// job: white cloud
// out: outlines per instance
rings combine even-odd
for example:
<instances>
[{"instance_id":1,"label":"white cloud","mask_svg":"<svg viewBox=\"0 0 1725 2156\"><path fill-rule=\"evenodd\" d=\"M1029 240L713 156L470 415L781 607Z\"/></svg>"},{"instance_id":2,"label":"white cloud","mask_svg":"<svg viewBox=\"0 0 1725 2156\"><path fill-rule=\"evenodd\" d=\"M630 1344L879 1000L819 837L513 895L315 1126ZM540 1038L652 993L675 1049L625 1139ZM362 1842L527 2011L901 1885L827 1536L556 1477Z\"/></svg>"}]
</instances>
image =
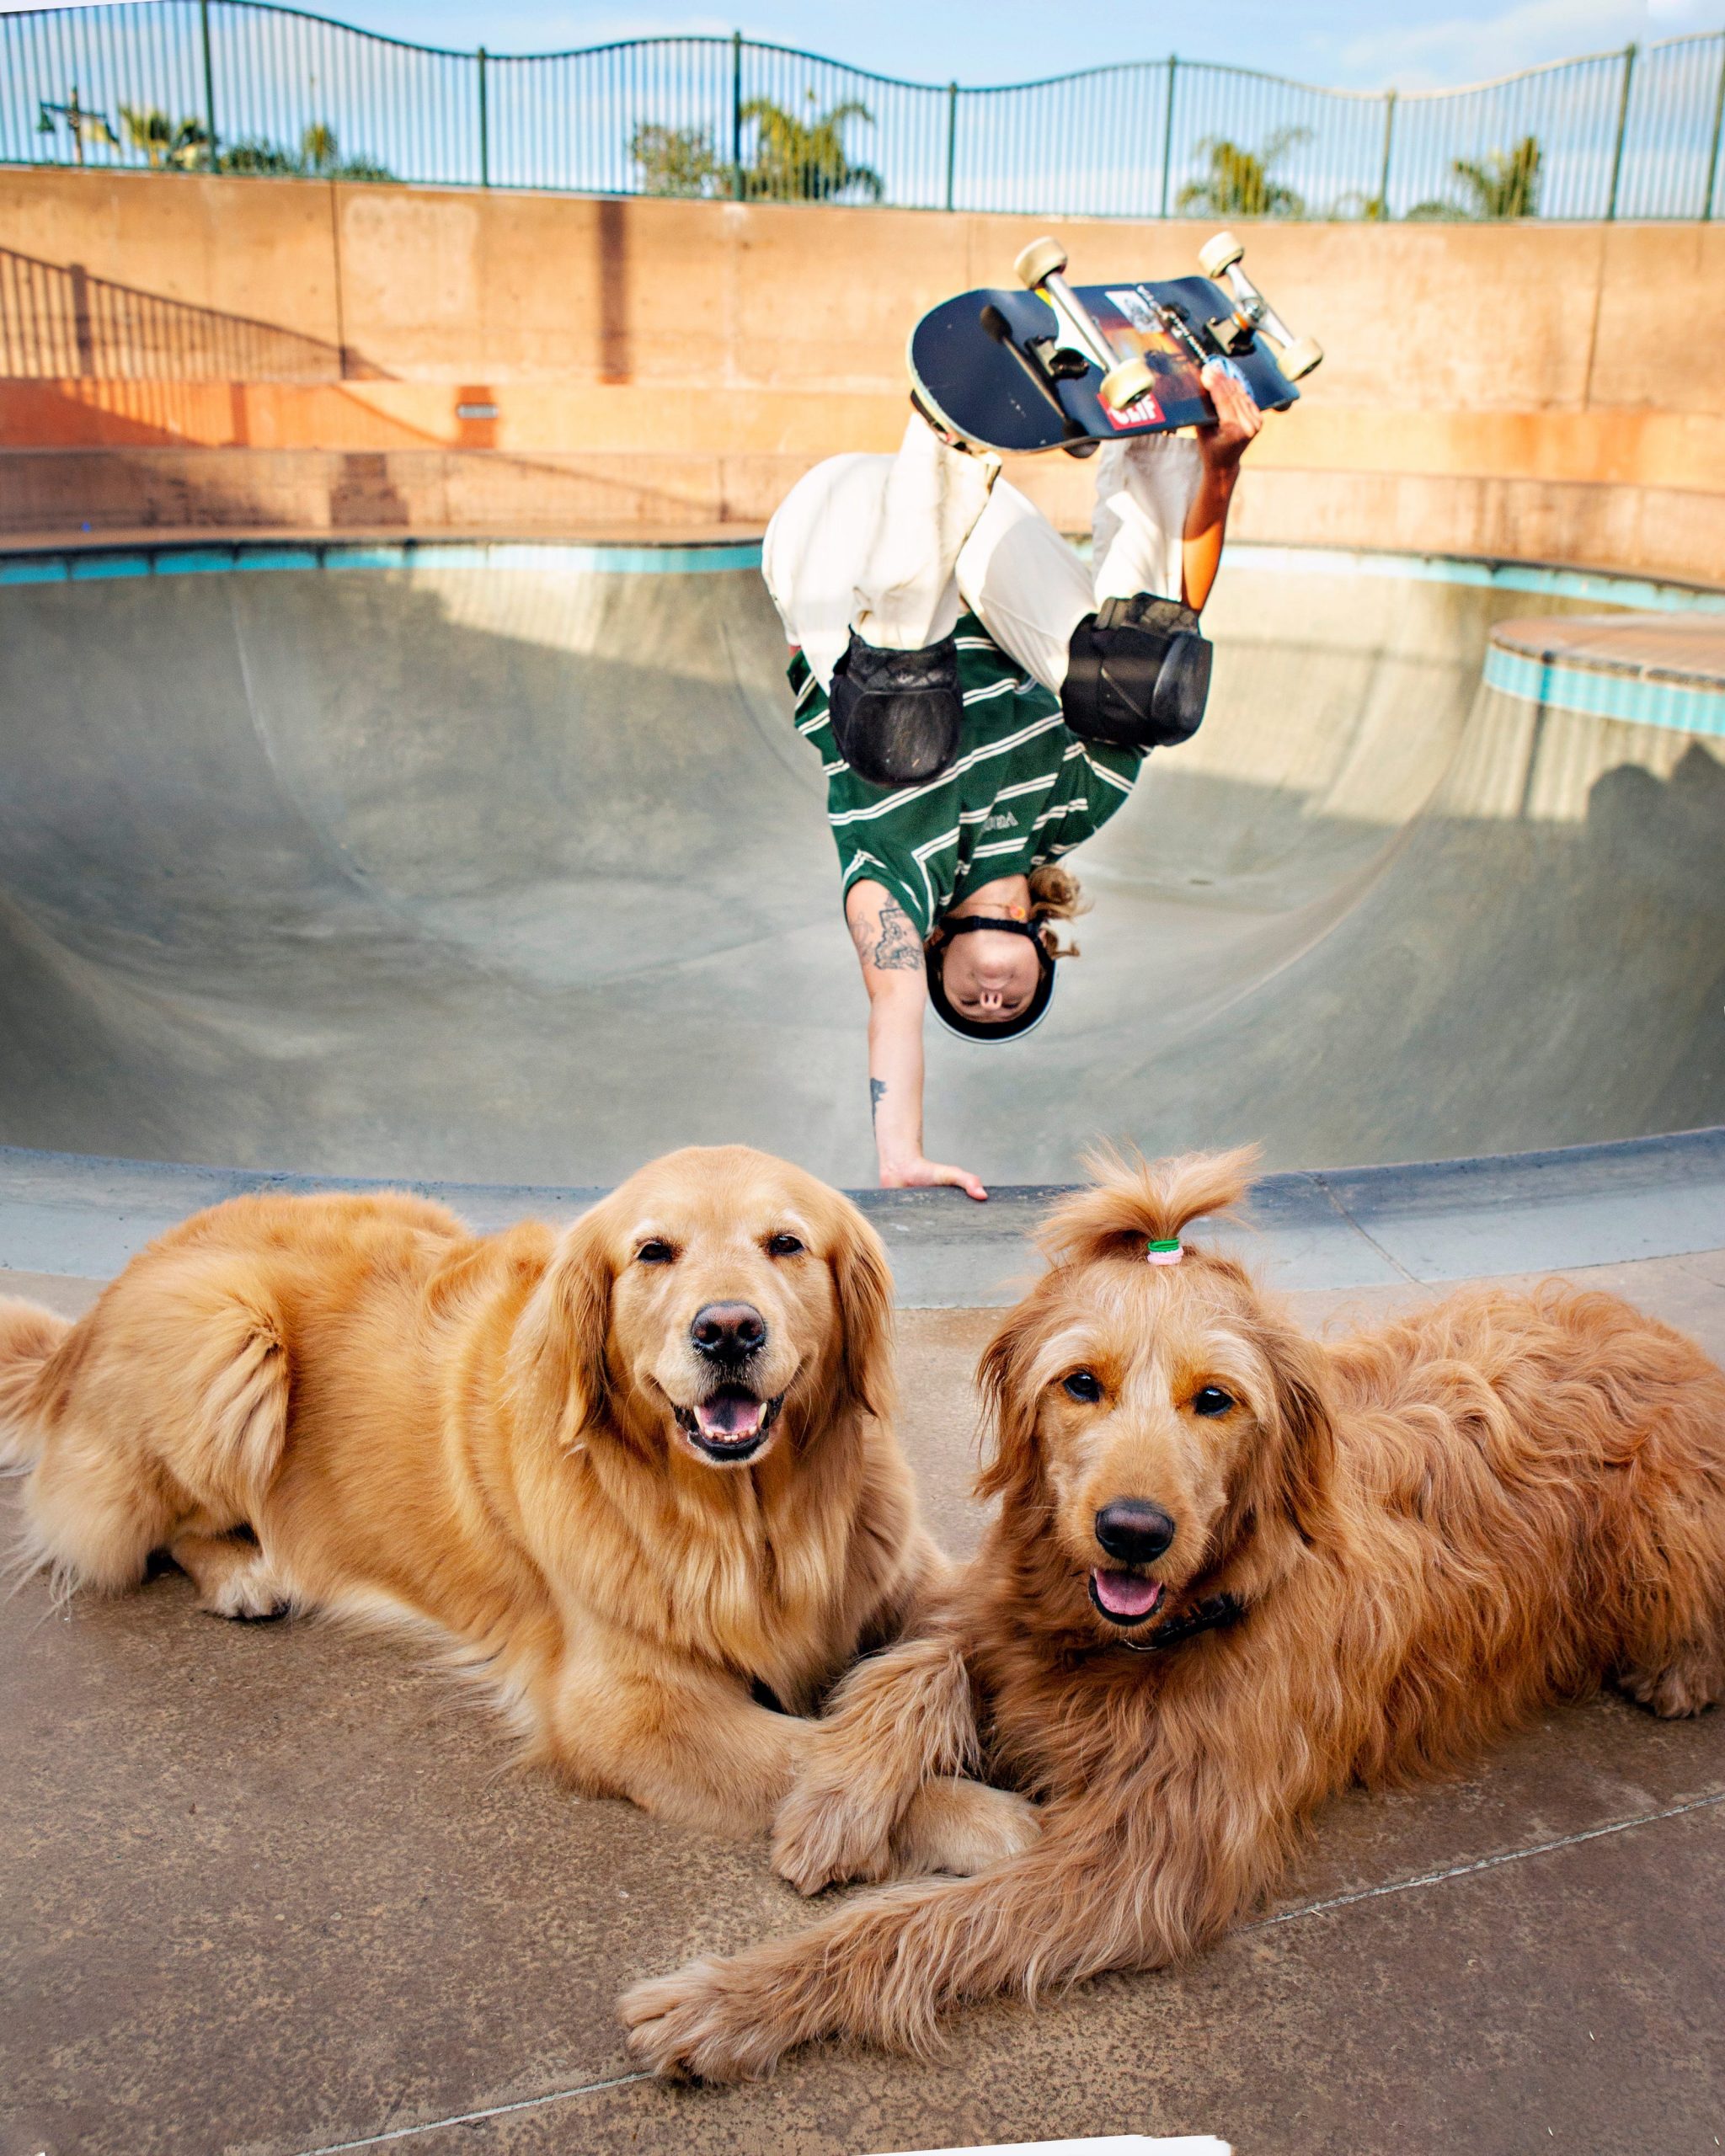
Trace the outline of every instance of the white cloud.
<instances>
[{"instance_id":1,"label":"white cloud","mask_svg":"<svg viewBox=\"0 0 1725 2156\"><path fill-rule=\"evenodd\" d=\"M1529 67L1626 45L1631 41L1680 31L1696 10L1692 0L1520 0L1520 3L1491 16L1452 16L1420 24L1402 24L1343 44L1340 57L1352 78L1411 88L1487 80Z\"/></svg>"}]
</instances>

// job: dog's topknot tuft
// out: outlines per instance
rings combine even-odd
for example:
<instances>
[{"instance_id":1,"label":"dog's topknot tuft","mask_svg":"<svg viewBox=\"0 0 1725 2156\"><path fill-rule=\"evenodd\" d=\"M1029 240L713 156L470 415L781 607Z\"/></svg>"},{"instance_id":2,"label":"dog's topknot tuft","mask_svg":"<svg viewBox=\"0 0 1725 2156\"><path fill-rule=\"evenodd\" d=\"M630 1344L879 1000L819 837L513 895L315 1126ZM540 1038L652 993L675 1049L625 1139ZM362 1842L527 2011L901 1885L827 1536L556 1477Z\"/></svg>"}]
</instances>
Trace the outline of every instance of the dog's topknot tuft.
<instances>
[{"instance_id":1,"label":"dog's topknot tuft","mask_svg":"<svg viewBox=\"0 0 1725 2156\"><path fill-rule=\"evenodd\" d=\"M1043 1225L1037 1239L1045 1257L1055 1266L1080 1264L1113 1256L1142 1257L1148 1241L1175 1240L1191 1219L1236 1209L1248 1190L1261 1151L1252 1145L1221 1153L1192 1153L1147 1162L1140 1154L1101 1148L1084 1158L1094 1185L1060 1203Z\"/></svg>"}]
</instances>

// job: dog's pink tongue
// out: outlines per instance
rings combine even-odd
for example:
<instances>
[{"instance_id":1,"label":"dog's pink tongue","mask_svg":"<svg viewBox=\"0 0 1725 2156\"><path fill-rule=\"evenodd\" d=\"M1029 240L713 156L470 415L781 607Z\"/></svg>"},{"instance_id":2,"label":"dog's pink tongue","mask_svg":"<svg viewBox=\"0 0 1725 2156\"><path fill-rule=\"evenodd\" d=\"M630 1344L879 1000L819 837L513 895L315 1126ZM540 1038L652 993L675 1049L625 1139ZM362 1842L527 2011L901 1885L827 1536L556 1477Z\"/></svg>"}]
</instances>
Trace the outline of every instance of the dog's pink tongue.
<instances>
[{"instance_id":1,"label":"dog's pink tongue","mask_svg":"<svg viewBox=\"0 0 1725 2156\"><path fill-rule=\"evenodd\" d=\"M1097 1598L1106 1611L1122 1617L1142 1617L1152 1612L1162 1596L1162 1582L1124 1572L1098 1570L1093 1575Z\"/></svg>"},{"instance_id":2,"label":"dog's pink tongue","mask_svg":"<svg viewBox=\"0 0 1725 2156\"><path fill-rule=\"evenodd\" d=\"M697 1406L697 1420L703 1434L716 1438L743 1438L759 1433L765 1404L752 1394L739 1391L722 1390Z\"/></svg>"}]
</instances>

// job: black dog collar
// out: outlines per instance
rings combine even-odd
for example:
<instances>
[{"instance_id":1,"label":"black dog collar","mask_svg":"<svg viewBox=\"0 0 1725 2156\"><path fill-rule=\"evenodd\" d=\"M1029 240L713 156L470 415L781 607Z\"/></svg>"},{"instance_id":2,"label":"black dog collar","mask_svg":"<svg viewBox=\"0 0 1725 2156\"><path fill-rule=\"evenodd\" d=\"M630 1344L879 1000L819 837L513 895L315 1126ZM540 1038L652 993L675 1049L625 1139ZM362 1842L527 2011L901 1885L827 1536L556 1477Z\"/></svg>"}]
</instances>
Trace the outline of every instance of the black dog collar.
<instances>
[{"instance_id":1,"label":"black dog collar","mask_svg":"<svg viewBox=\"0 0 1725 2156\"><path fill-rule=\"evenodd\" d=\"M1199 1602L1189 1614L1166 1623L1147 1636L1140 1637L1121 1636L1118 1643L1135 1652L1146 1653L1166 1651L1204 1632L1229 1626L1244 1614L1244 1606L1234 1595L1224 1593Z\"/></svg>"}]
</instances>

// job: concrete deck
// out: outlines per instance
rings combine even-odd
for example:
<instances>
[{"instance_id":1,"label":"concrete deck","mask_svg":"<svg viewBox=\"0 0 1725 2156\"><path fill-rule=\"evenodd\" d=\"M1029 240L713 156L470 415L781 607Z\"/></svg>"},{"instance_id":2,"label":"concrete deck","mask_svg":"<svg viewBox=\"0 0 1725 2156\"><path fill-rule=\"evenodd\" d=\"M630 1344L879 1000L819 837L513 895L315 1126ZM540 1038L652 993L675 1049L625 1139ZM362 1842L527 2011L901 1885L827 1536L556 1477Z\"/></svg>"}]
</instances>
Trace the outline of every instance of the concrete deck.
<instances>
[{"instance_id":1,"label":"concrete deck","mask_svg":"<svg viewBox=\"0 0 1725 2156\"><path fill-rule=\"evenodd\" d=\"M1104 1980L1036 2012L996 2004L956 2021L946 2054L925 2064L834 2048L795 2056L770 2085L726 2092L669 2089L631 2076L611 2014L615 1993L633 1977L802 1924L808 1913L753 1847L718 1845L657 1824L620 1804L576 1801L546 1776L505 1774L498 1730L401 1646L308 1623L248 1629L198 1616L186 1582L170 1573L132 1598L53 1618L35 1584L0 1610L4 1764L0 1767L0 1905L5 1908L0 2156L286 2156L382 2147L418 2156L786 2150L814 2156L1105 2132L1215 2132L1247 2156L1354 2156L1369 2150L1708 2152L1724 2133L1725 1716L1663 1725L1614 1697L1557 1713L1454 1785L1335 1804L1270 1916L1179 1975ZM988 1311L910 1311L900 1321L906 1436L936 1530L955 1549L974 1538L972 1366ZM1681 1326L1725 1357L1725 1249L1578 1270ZM1313 1324L1370 1315L1428 1291L1408 1281L1298 1294ZM6 1282L76 1310L96 1283L12 1274Z\"/></svg>"}]
</instances>

